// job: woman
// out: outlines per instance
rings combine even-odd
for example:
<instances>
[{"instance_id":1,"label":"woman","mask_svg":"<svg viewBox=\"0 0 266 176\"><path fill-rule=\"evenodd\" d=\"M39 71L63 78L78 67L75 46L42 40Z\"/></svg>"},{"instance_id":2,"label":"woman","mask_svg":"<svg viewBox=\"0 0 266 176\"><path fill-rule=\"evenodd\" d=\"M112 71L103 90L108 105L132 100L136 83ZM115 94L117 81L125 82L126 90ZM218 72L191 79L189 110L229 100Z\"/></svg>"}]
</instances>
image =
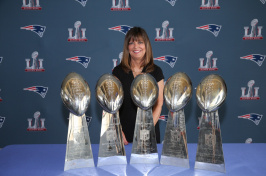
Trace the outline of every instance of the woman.
<instances>
[{"instance_id":1,"label":"woman","mask_svg":"<svg viewBox=\"0 0 266 176\"><path fill-rule=\"evenodd\" d=\"M156 80L158 82L159 92L157 101L153 107L153 119L155 127L156 137L157 142L160 142L160 136L158 120L162 109L163 101L163 97L164 77L161 68L154 64L152 50L150 42L147 34L143 28L137 27L132 27L127 33L124 41L123 56L120 64L113 69L113 75L117 77L121 82L123 87L124 93L124 100L122 105L119 111L120 120L122 127L123 142L126 145L134 140L133 139L137 109L137 107L132 100L130 94L130 90L131 84L136 76L142 73L148 73L152 75Z\"/></svg>"}]
</instances>

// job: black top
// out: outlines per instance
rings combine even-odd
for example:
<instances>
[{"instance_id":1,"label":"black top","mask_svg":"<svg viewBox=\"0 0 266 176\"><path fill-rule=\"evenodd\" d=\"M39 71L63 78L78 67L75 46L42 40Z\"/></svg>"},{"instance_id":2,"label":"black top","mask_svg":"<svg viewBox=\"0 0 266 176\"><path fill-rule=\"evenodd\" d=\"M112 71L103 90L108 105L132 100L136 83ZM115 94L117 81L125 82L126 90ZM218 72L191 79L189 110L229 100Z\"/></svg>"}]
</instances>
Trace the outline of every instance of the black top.
<instances>
[{"instance_id":1,"label":"black top","mask_svg":"<svg viewBox=\"0 0 266 176\"><path fill-rule=\"evenodd\" d=\"M129 71L129 73L124 72L122 68L121 64L120 64L114 68L112 73L115 76L119 79L122 85L124 93L124 98L123 103L120 109L119 110L120 121L122 126L122 129L125 135L128 142L132 142L133 140L134 131L136 118L137 108L137 106L136 106L131 98L130 91L132 81L133 83L134 77L132 71ZM148 73L150 74L154 77L157 82L161 81L164 77L163 73L161 69L161 68L156 65L155 64L155 68L152 72ZM160 135L158 122L155 127L156 136L157 142L158 144L160 141ZM145 73L146 68L144 67L141 73Z\"/></svg>"}]
</instances>

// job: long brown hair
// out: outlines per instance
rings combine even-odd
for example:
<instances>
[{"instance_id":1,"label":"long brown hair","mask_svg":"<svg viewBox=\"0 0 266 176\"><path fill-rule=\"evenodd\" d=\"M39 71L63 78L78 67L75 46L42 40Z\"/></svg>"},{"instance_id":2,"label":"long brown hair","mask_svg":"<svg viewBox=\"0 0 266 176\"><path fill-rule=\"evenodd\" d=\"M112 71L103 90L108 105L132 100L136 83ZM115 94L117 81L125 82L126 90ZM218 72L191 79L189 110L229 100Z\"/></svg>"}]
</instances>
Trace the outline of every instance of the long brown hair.
<instances>
[{"instance_id":1,"label":"long brown hair","mask_svg":"<svg viewBox=\"0 0 266 176\"><path fill-rule=\"evenodd\" d=\"M141 65L147 69L144 71L148 73L153 71L154 69L154 65L153 58L152 49L150 41L146 32L143 28L139 27L132 27L127 33L125 37L123 50L123 54L121 62L122 69L127 73L130 71L131 71L130 62L131 64L131 57L128 49L129 43L133 38L133 41L137 41L141 38L142 38L145 44L146 52L144 56L144 61Z\"/></svg>"}]
</instances>

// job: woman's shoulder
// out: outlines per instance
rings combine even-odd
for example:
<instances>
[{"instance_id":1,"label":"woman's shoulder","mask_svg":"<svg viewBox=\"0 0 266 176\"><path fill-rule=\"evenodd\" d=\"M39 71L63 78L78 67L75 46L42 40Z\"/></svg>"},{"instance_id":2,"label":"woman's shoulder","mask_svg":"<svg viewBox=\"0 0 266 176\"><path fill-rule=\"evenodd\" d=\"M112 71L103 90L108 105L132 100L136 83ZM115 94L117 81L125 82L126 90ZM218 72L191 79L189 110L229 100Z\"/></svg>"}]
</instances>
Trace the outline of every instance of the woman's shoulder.
<instances>
[{"instance_id":1,"label":"woman's shoulder","mask_svg":"<svg viewBox=\"0 0 266 176\"><path fill-rule=\"evenodd\" d=\"M123 70L121 64L117 65L117 66L113 68L112 73L114 74L123 72Z\"/></svg>"}]
</instances>

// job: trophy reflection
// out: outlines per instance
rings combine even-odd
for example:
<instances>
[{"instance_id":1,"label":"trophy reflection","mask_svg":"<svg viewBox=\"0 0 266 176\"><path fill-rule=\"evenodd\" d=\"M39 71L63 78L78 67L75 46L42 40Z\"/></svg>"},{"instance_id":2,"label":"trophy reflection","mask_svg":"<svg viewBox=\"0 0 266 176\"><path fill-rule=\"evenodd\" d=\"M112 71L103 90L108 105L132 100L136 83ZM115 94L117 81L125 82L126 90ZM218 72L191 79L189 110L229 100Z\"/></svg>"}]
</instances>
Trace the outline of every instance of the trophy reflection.
<instances>
[{"instance_id":1,"label":"trophy reflection","mask_svg":"<svg viewBox=\"0 0 266 176\"><path fill-rule=\"evenodd\" d=\"M103 109L101 129L100 142L98 158L98 166L117 164L127 164L125 150L123 141L122 136L122 131L119 117L119 113L118 111L121 106L123 102L123 97L124 95L122 86L120 81L111 74L105 74L100 77L97 83L96 88L96 97L98 102L102 107Z\"/></svg>"},{"instance_id":2,"label":"trophy reflection","mask_svg":"<svg viewBox=\"0 0 266 176\"><path fill-rule=\"evenodd\" d=\"M166 165L171 165L189 168L189 163L187 143L184 108L191 98L192 94L192 84L190 78L184 73L179 72L170 77L167 81L164 88L164 97L166 105L169 110L168 119L166 128L165 133L162 153L160 163Z\"/></svg>"},{"instance_id":3,"label":"trophy reflection","mask_svg":"<svg viewBox=\"0 0 266 176\"><path fill-rule=\"evenodd\" d=\"M131 85L131 97L134 103L138 106L137 111L135 127L133 139L132 149L130 161L130 164L136 163L155 164L159 164L158 154L154 123L152 113L152 107L157 100L158 96L158 86L156 80L149 74L141 74L136 77L133 81Z\"/></svg>"},{"instance_id":4,"label":"trophy reflection","mask_svg":"<svg viewBox=\"0 0 266 176\"><path fill-rule=\"evenodd\" d=\"M201 169L221 172L225 172L225 167L223 151L222 144L222 140L219 120L218 109L222 104L226 98L227 90L226 85L223 79L218 75L212 74L205 77L200 83L197 87L196 94L197 102L198 106L203 110L202 115L200 119L198 143L196 156L195 169Z\"/></svg>"},{"instance_id":5,"label":"trophy reflection","mask_svg":"<svg viewBox=\"0 0 266 176\"><path fill-rule=\"evenodd\" d=\"M88 107L90 100L91 95L89 86L87 83L79 74L72 72L66 76L62 83L61 88L61 96L62 100L66 107L70 110L68 131L66 153L64 171L72 169L88 167L94 167L94 162L92 153L91 146L90 138L85 113Z\"/></svg>"}]
</instances>

